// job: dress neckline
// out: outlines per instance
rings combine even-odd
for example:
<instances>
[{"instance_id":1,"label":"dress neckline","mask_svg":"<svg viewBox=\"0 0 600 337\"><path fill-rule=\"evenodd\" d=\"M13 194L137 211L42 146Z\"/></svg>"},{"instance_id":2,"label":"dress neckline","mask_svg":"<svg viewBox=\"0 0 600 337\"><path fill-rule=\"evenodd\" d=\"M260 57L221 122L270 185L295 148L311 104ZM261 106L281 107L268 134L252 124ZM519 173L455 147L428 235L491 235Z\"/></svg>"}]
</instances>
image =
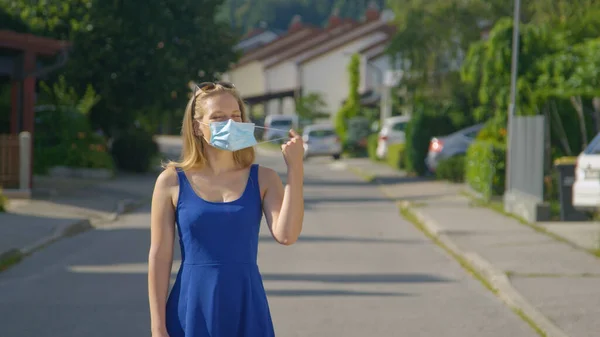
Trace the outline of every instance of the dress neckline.
<instances>
[{"instance_id":1,"label":"dress neckline","mask_svg":"<svg viewBox=\"0 0 600 337\"><path fill-rule=\"evenodd\" d=\"M194 188L193 184L192 184L185 171L181 171L192 193L195 197L204 202L209 204L220 205L225 205L235 203L241 201L246 195L249 188L252 177L252 172L256 164L252 164L248 171L248 176L246 180L246 183L242 192L240 196L234 200L230 201L213 201L207 200L198 194Z\"/></svg>"}]
</instances>

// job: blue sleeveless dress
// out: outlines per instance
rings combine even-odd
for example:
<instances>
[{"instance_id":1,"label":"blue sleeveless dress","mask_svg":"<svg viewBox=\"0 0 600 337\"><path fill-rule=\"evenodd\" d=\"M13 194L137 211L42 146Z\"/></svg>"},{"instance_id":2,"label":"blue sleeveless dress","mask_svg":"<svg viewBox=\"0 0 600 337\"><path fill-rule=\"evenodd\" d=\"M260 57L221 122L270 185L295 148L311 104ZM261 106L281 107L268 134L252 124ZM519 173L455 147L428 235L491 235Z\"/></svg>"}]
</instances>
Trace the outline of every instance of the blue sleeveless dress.
<instances>
[{"instance_id":1,"label":"blue sleeveless dress","mask_svg":"<svg viewBox=\"0 0 600 337\"><path fill-rule=\"evenodd\" d=\"M166 305L166 325L170 337L274 337L274 331L267 299L257 261L259 229L262 217L262 204L258 179L258 165L253 164L245 189L240 199L230 202L210 202L202 199L195 192L183 171L178 170L179 188L179 197L176 210L176 220L180 241L182 262Z\"/></svg>"}]
</instances>

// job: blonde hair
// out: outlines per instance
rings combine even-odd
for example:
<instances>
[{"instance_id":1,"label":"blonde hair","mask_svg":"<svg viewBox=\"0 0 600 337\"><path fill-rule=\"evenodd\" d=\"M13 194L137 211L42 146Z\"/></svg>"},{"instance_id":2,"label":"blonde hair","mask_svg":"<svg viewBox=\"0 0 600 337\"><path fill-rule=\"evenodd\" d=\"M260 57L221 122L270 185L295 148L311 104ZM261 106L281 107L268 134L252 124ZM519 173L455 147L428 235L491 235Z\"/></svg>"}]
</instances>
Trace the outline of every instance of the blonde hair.
<instances>
[{"instance_id":1,"label":"blonde hair","mask_svg":"<svg viewBox=\"0 0 600 337\"><path fill-rule=\"evenodd\" d=\"M194 135L194 120L204 117L204 101L210 97L222 94L231 94L237 101L243 122L250 122L245 106L238 91L234 88L227 88L217 83L212 90L205 91L198 89L196 93L195 111L192 112L193 94L186 107L183 119L181 133L183 145L180 161L170 161L162 166L165 168L179 168L183 170L204 168L209 163L205 151L208 145L203 137ZM234 162L241 168L247 168L255 161L255 151L253 147L243 149L233 152Z\"/></svg>"}]
</instances>

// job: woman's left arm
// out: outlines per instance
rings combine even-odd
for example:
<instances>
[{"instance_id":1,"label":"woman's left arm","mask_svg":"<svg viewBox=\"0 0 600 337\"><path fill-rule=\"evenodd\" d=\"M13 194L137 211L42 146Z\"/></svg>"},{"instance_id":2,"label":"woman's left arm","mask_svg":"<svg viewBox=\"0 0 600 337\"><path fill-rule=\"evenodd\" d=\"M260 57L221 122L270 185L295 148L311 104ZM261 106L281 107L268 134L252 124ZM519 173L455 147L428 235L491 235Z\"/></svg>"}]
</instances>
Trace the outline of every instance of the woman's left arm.
<instances>
[{"instance_id":1,"label":"woman's left arm","mask_svg":"<svg viewBox=\"0 0 600 337\"><path fill-rule=\"evenodd\" d=\"M266 189L263 203L265 215L271 233L277 242L286 245L290 245L296 242L302 230L304 211L303 178L304 178L303 157L304 150L301 138L293 131L290 132L292 138L287 143L282 145L282 150L287 166L287 182L285 188L276 172L270 169L265 169L263 174L266 182Z\"/></svg>"}]
</instances>

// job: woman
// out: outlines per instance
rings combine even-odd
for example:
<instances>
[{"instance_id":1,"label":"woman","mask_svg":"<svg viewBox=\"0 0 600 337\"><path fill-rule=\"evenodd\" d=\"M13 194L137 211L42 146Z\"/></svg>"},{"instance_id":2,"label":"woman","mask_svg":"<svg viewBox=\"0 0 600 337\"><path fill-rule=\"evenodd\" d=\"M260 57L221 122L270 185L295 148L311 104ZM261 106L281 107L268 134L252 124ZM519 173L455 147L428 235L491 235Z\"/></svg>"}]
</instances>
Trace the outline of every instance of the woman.
<instances>
[{"instance_id":1,"label":"woman","mask_svg":"<svg viewBox=\"0 0 600 337\"><path fill-rule=\"evenodd\" d=\"M300 235L304 214L303 187L303 146L301 138L291 129L290 138L281 148L287 167L287 185L285 189L280 178L274 170L254 164L254 125L250 123L240 96L231 84L219 82L199 85L185 111L182 130L183 148L181 162L169 162L157 179L152 201L151 220L151 245L149 255L149 295L152 337L274 337L269 308L260 273L256 263L259 227L263 213L274 240L284 245L292 245ZM176 226L178 231L182 253L182 263L170 294L167 300L173 258L174 230Z\"/></svg>"}]
</instances>

